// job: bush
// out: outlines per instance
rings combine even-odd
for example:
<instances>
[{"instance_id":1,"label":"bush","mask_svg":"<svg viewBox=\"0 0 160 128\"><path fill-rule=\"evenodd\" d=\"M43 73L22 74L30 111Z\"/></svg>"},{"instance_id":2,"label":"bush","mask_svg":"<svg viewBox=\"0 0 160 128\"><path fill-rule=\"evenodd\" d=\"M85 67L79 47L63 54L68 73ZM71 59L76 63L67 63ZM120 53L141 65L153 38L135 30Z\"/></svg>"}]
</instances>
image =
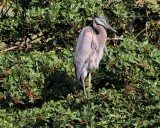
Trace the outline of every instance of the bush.
<instances>
[{"instance_id":1,"label":"bush","mask_svg":"<svg viewBox=\"0 0 160 128\"><path fill-rule=\"evenodd\" d=\"M33 0L19 0L15 1L7 1L1 5L0 14L0 47L1 51L0 62L0 127L15 128L47 128L51 127L55 128L62 127L99 127L130 127L150 127L157 128L160 124L160 115L159 111L160 107L160 75L159 71L160 69L159 32L159 22L158 18L159 10L159 6L158 1L125 1L120 0L108 1L100 0L94 1L90 0L86 1L82 0L75 1L69 0L64 1L54 0L56 1L49 0L45 1ZM107 41L108 55L104 56L97 71L92 71L92 86L91 95L88 99L83 97L82 87L78 85L75 80L73 61L73 49L78 35L83 26L92 24L92 18L98 15L103 15L108 21L118 32L120 40L116 41ZM113 37L112 33L108 31L108 36Z\"/></svg>"},{"instance_id":2,"label":"bush","mask_svg":"<svg viewBox=\"0 0 160 128\"><path fill-rule=\"evenodd\" d=\"M12 63L8 63L9 70L8 71L9 76L5 78L1 81L3 91L2 95L7 95L0 100L3 108L9 103L15 105L10 108L7 107L9 111L2 110L2 126L23 127L27 126L31 127L96 127L157 127L159 124L159 95L160 91L159 87L160 83L159 76L159 50L154 47L156 46L150 45L147 41L141 42L131 41L130 38L124 38L122 43L115 48L113 45L108 45L109 55L109 60L108 56L104 58L101 64L100 71L98 76L104 76L100 79L95 75L93 75L93 88L91 97L88 99L83 98L83 92L76 88L73 78L73 72L72 55L69 51L65 50L59 53L59 57L58 58L54 51L43 53L36 52L31 55L26 53L15 57L13 52L12 57L2 56L1 59L5 57L6 62L10 62L14 59ZM26 81L28 78L28 83L26 86L23 84L18 85L16 81ZM14 76L15 69L21 74L18 78L18 73ZM4 86L7 81L14 84ZM19 63L19 67L17 70L17 61ZM63 71L68 74L61 73L58 71ZM25 73L21 73L24 69ZM51 98L56 101L50 100ZM4 116L9 115L7 118ZM29 104L30 101L33 104ZM23 59L25 55L25 59Z\"/></svg>"},{"instance_id":3,"label":"bush","mask_svg":"<svg viewBox=\"0 0 160 128\"><path fill-rule=\"evenodd\" d=\"M19 103L23 104L29 102L34 102L37 100L42 99L42 90L45 91L44 86L45 84L45 88L50 88L51 84L54 88L64 86L64 82L60 85L56 85L59 80L64 81L66 85L70 80L65 80L65 75L68 75L73 74L73 67L71 67L71 62L72 62L71 58L69 61L69 52L67 51L63 51L61 56L62 57L58 58L54 51L53 51L45 53L35 52L31 54L22 52L18 53L10 52L2 54L0 58L2 63L0 66L2 67L1 81L2 97L3 100L7 101L10 105L14 103L16 104ZM64 61L62 58L66 59L66 54L67 56L67 62L62 62ZM67 89L67 85L63 88ZM63 76L63 78L59 78ZM53 91L57 91L59 90L55 90ZM58 95L58 91L57 94L55 95Z\"/></svg>"},{"instance_id":4,"label":"bush","mask_svg":"<svg viewBox=\"0 0 160 128\"><path fill-rule=\"evenodd\" d=\"M74 43L80 30L83 26L91 24L92 18L98 15L102 15L107 18L108 22L115 21L111 23L113 27L115 27L120 35L124 35L133 34L141 41L141 39L146 38L152 43L159 47L159 23L158 19L159 9L158 1L149 2L151 1L144 2L142 1L136 1L132 0L123 2L122 0L109 1L111 2L101 0L93 1L91 0L87 1L79 0L74 2L70 0L65 1L61 2L59 0L53 1L49 0L45 1L33 0L26 1L18 0L16 1L10 1L1 5L2 6L1 13L1 22L0 24L1 28L0 40L6 44L10 45L21 44L25 44L29 47L33 42L41 43L40 44L41 49L50 49L56 46L70 47L71 46L73 47L75 43Z\"/></svg>"}]
</instances>

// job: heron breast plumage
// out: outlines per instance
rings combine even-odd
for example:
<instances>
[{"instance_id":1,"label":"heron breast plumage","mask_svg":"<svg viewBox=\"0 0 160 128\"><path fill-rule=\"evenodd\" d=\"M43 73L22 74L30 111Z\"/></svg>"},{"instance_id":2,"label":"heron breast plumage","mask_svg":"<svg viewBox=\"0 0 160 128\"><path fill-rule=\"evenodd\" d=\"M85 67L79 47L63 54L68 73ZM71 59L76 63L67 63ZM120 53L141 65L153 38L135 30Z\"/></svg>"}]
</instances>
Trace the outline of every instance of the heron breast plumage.
<instances>
[{"instance_id":1,"label":"heron breast plumage","mask_svg":"<svg viewBox=\"0 0 160 128\"><path fill-rule=\"evenodd\" d=\"M98 40L95 35L94 37L93 35L92 44L91 42L91 47L92 51L89 58L89 68L92 69L97 69L99 66L99 64L102 58L104 51L106 43L100 42Z\"/></svg>"}]
</instances>

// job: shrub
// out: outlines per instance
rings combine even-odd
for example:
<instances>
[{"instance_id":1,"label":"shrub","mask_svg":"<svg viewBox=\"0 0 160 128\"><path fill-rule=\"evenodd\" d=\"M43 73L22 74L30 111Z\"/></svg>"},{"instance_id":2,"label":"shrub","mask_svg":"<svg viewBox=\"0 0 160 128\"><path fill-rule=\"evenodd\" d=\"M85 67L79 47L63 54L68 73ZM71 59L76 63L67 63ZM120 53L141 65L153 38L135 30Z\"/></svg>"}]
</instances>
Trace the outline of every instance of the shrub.
<instances>
[{"instance_id":1,"label":"shrub","mask_svg":"<svg viewBox=\"0 0 160 128\"><path fill-rule=\"evenodd\" d=\"M45 92L48 86L50 88L51 85L56 89L56 86L59 87L64 85L64 83L60 84L62 85L56 85L60 80L65 82L65 84L70 81L69 79L64 81L65 76L73 74L73 67L71 67L71 63L72 61L69 57L69 52L65 50L59 59L57 56L54 51L53 51L46 53L35 52L31 54L22 52L18 53L9 52L7 53L3 53L0 58L2 63L1 63L0 67L2 67L1 71L3 72L1 75L1 84L2 94L3 100L7 100L7 103L16 104L18 103L25 104L28 102L33 102L39 99L43 99L42 96L42 92L43 88ZM66 57L67 55L67 62L63 62L64 60L62 59L65 59L66 61ZM63 78L59 78L63 76L64 74ZM54 91L58 91L59 90L54 90ZM64 88L67 89L67 87ZM45 89L44 87L45 84Z\"/></svg>"},{"instance_id":2,"label":"shrub","mask_svg":"<svg viewBox=\"0 0 160 128\"><path fill-rule=\"evenodd\" d=\"M103 127L153 127L157 128L160 124L159 116L160 102L160 76L159 69L160 71L159 32L159 21L158 17L159 11L159 6L158 1L137 1L133 0L129 1L116 0L112 1L96 0L98 1L87 0L89 1L81 0L74 1L70 0L63 1L41 0L17 0L15 1L7 1L1 5L0 12L0 47L1 51L0 62L0 126L10 128L29 127L27 128L72 127ZM107 46L108 50L108 55L104 55L99 68L96 72L92 70L92 86L91 95L88 99L83 97L82 87L76 84L74 75L73 56L73 46L75 45L76 39L83 26L91 25L93 17L98 15L103 15L107 20L118 32L120 40L108 42ZM113 37L112 33L108 31L108 36Z\"/></svg>"}]
</instances>

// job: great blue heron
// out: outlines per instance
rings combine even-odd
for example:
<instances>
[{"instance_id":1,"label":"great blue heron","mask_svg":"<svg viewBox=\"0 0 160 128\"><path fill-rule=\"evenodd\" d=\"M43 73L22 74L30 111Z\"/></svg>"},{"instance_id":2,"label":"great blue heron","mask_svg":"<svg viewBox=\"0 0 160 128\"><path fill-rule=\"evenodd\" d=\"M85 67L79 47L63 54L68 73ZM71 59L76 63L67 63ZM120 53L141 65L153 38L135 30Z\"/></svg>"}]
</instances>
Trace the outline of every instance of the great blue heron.
<instances>
[{"instance_id":1,"label":"great blue heron","mask_svg":"<svg viewBox=\"0 0 160 128\"><path fill-rule=\"evenodd\" d=\"M105 49L106 49L106 45L107 37L106 29L109 29L115 32L116 32L116 30L110 26L102 16L97 16L99 17L94 18L93 23L93 28L89 26L84 27L81 31L76 44L74 55L74 63L77 82L83 85L84 96L85 95L86 95L85 79L87 75L88 76L89 88L88 93L90 93L91 79L91 75L90 70L98 68L100 61L101 60Z\"/></svg>"}]
</instances>

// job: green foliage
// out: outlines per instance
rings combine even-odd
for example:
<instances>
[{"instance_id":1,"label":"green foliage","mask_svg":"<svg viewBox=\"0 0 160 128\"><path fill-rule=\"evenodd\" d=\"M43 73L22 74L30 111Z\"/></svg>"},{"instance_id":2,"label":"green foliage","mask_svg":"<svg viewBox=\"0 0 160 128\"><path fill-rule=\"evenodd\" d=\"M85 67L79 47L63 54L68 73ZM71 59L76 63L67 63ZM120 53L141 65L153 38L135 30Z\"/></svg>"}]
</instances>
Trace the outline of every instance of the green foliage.
<instances>
[{"instance_id":1,"label":"green foliage","mask_svg":"<svg viewBox=\"0 0 160 128\"><path fill-rule=\"evenodd\" d=\"M160 70L159 50L154 47L156 46L150 45L147 41L141 42L134 41L133 36L128 38L124 38L120 45L116 46L116 50L113 45L108 45L109 53L109 60L108 56L103 58L98 77L93 75L93 88L91 97L88 99L84 98L82 90L79 92L78 86L76 87L73 79L74 75L72 56L72 50L70 51L65 49L57 54L56 54L54 50L46 53L34 52L31 54L23 52L15 55L15 52L3 53L1 57L1 63L4 59L7 67L1 65L4 69L8 68L8 76L1 80L1 99L1 104L3 108L1 111L1 126L12 127L56 127L131 127L156 127L159 125L160 93L160 75L158 71ZM12 106L10 107L6 107L8 103ZM99 76L103 76L103 78L98 79ZM100 79L104 82L100 84ZM5 106L8 111L5 111ZM29 93L31 89L32 93Z\"/></svg>"},{"instance_id":2,"label":"green foliage","mask_svg":"<svg viewBox=\"0 0 160 128\"><path fill-rule=\"evenodd\" d=\"M59 128L70 127L102 128L125 127L129 128L136 127L150 127L157 128L160 124L160 70L159 31L160 25L158 17L160 10L158 2L149 0L145 1L137 0L126 1L118 0L109 1L99 0L95 1L91 0L76 0L78 1L68 0L63 1L57 0L9 0L0 5L0 47L1 51L0 60L0 126L6 128ZM104 56L100 64L99 70L93 71L92 78L92 86L91 95L88 99L83 97L82 87L76 84L74 72L73 57L73 47L80 31L83 27L92 23L92 18L98 15L103 15L113 27L115 27L121 39L120 41L111 41L107 43L108 55ZM18 46L20 50L14 51L9 51L11 46ZM112 37L112 33L108 31L108 36Z\"/></svg>"},{"instance_id":3,"label":"green foliage","mask_svg":"<svg viewBox=\"0 0 160 128\"><path fill-rule=\"evenodd\" d=\"M58 58L54 51L53 51L46 53L34 52L31 54L22 52L18 53L14 53L10 52L1 54L1 55L0 59L2 63L1 63L0 67L3 67L1 76L1 82L0 84L2 89L4 90L2 95L6 96L2 98L7 101L10 105L14 103L19 103L23 104L29 102L35 102L35 100L42 99L42 89L44 89L44 83L46 87L50 85L51 85L55 88L52 81L50 80L56 79L53 77L57 77L59 79L56 75L61 71L64 76L66 71L68 76L69 75L73 74L73 71L71 65L72 60L68 58L70 57L70 56L68 51L63 51L61 57L62 57L66 60L67 57L67 62L63 62L64 60ZM65 85L63 84L63 82L61 86Z\"/></svg>"},{"instance_id":4,"label":"green foliage","mask_svg":"<svg viewBox=\"0 0 160 128\"><path fill-rule=\"evenodd\" d=\"M78 33L82 27L91 23L93 17L98 15L102 15L108 19L108 22L114 21L113 25L118 31L119 35L127 35L128 31L136 35L141 42L142 37L150 40L151 42L159 47L159 33L158 35L159 27L159 22L158 18L159 12L159 5L156 1L152 3L153 2L144 3L146 2L137 2L133 0L124 2L121 0L107 1L99 0L95 1L89 0L80 0L74 1L70 0L60 1L50 1L52 0L45 1L35 0L25 1L19 0L17 1L10 1L1 5L1 16L0 31L1 29L0 40L8 45L25 42L27 44L34 41L35 42L42 43L44 47L51 46L55 47L55 46L59 45L67 47L73 46ZM43 36L37 40L33 37L38 36Z\"/></svg>"}]
</instances>

